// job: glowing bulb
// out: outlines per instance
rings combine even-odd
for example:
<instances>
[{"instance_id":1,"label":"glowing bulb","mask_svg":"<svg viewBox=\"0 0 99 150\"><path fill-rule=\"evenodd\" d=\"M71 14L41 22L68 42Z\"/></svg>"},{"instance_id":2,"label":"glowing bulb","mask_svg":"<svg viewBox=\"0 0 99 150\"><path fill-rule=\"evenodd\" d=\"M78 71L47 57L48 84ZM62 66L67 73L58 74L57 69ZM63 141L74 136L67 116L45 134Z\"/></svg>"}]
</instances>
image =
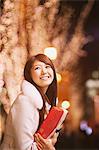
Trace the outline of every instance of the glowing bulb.
<instances>
[{"instance_id":1,"label":"glowing bulb","mask_svg":"<svg viewBox=\"0 0 99 150\"><path fill-rule=\"evenodd\" d=\"M58 73L56 73L57 81L57 82L61 82L62 78L60 74Z\"/></svg>"},{"instance_id":2,"label":"glowing bulb","mask_svg":"<svg viewBox=\"0 0 99 150\"><path fill-rule=\"evenodd\" d=\"M55 60L57 56L57 49L53 47L48 47L44 49L44 54L48 56L50 59Z\"/></svg>"},{"instance_id":3,"label":"glowing bulb","mask_svg":"<svg viewBox=\"0 0 99 150\"><path fill-rule=\"evenodd\" d=\"M66 109L70 107L70 103L67 101L63 101L61 105L62 107Z\"/></svg>"}]
</instances>

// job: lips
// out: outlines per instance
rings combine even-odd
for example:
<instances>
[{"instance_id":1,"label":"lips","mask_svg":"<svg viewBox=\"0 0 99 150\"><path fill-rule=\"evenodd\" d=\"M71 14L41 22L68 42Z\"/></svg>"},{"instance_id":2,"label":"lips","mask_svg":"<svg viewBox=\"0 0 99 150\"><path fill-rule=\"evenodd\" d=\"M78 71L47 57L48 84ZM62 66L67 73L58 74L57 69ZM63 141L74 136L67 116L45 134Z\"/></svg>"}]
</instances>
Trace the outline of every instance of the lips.
<instances>
[{"instance_id":1,"label":"lips","mask_svg":"<svg viewBox=\"0 0 99 150\"><path fill-rule=\"evenodd\" d=\"M41 77L40 78L40 79L45 80L51 77L47 76L43 76Z\"/></svg>"}]
</instances>

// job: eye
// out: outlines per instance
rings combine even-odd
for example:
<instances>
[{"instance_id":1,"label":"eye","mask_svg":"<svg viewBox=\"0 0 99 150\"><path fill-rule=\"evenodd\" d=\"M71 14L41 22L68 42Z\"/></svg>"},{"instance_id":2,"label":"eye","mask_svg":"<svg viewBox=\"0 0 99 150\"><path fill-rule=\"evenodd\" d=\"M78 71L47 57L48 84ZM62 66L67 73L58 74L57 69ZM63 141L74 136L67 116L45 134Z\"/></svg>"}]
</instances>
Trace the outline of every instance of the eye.
<instances>
[{"instance_id":1,"label":"eye","mask_svg":"<svg viewBox=\"0 0 99 150\"><path fill-rule=\"evenodd\" d=\"M46 68L51 68L51 66L50 65L46 65Z\"/></svg>"},{"instance_id":2,"label":"eye","mask_svg":"<svg viewBox=\"0 0 99 150\"><path fill-rule=\"evenodd\" d=\"M40 66L38 66L33 69L35 70L39 70L40 68Z\"/></svg>"}]
</instances>

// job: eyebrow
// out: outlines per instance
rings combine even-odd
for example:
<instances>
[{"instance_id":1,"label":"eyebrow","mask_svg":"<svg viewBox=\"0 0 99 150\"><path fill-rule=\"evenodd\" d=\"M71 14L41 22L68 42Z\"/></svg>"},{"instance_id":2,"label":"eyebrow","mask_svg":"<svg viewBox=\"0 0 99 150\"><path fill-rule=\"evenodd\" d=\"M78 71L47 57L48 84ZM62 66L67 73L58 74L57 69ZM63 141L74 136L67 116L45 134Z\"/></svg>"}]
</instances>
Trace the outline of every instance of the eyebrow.
<instances>
[{"instance_id":1,"label":"eyebrow","mask_svg":"<svg viewBox=\"0 0 99 150\"><path fill-rule=\"evenodd\" d=\"M36 65L35 65L32 67L40 66L42 65L38 64Z\"/></svg>"},{"instance_id":2,"label":"eyebrow","mask_svg":"<svg viewBox=\"0 0 99 150\"><path fill-rule=\"evenodd\" d=\"M40 64L35 64L37 65L33 65L32 67L43 66ZM46 65L51 66L49 64L45 64L46 67Z\"/></svg>"}]
</instances>

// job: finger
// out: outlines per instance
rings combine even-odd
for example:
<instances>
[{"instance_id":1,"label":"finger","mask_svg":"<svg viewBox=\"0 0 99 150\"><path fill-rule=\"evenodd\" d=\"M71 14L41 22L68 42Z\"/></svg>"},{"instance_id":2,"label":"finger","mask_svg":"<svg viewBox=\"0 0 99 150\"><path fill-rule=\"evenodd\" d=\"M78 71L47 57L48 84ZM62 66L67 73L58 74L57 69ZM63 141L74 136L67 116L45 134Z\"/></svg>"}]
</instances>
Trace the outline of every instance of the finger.
<instances>
[{"instance_id":1,"label":"finger","mask_svg":"<svg viewBox=\"0 0 99 150\"><path fill-rule=\"evenodd\" d=\"M38 132L36 135L40 142L41 140L42 144L46 144L46 139L44 139Z\"/></svg>"},{"instance_id":2,"label":"finger","mask_svg":"<svg viewBox=\"0 0 99 150\"><path fill-rule=\"evenodd\" d=\"M38 142L40 141L38 135L35 134L35 141Z\"/></svg>"},{"instance_id":3,"label":"finger","mask_svg":"<svg viewBox=\"0 0 99 150\"><path fill-rule=\"evenodd\" d=\"M42 147L41 143L37 142L37 147L39 150L43 150L43 145Z\"/></svg>"},{"instance_id":4,"label":"finger","mask_svg":"<svg viewBox=\"0 0 99 150\"><path fill-rule=\"evenodd\" d=\"M42 145L42 143L37 135L35 135L35 141L37 146L39 150L43 150L43 146L45 145Z\"/></svg>"},{"instance_id":5,"label":"finger","mask_svg":"<svg viewBox=\"0 0 99 150\"><path fill-rule=\"evenodd\" d=\"M53 145L56 145L54 144L58 141L57 140L59 133L55 133L50 139L51 139Z\"/></svg>"},{"instance_id":6,"label":"finger","mask_svg":"<svg viewBox=\"0 0 99 150\"><path fill-rule=\"evenodd\" d=\"M43 142L37 134L35 134L35 140L36 142L41 144L43 148L46 144L46 142Z\"/></svg>"}]
</instances>

